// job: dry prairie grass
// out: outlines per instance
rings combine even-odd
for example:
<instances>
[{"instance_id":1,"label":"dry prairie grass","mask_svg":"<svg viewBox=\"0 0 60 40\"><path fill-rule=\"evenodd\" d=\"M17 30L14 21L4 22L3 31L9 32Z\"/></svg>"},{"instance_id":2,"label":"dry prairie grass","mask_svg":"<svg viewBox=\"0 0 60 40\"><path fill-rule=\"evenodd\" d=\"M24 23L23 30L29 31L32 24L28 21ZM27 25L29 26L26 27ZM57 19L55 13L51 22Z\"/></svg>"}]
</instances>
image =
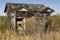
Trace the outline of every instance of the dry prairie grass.
<instances>
[{"instance_id":1,"label":"dry prairie grass","mask_svg":"<svg viewBox=\"0 0 60 40\"><path fill-rule=\"evenodd\" d=\"M28 35L23 35L25 36L18 35L12 31L10 30L6 30L4 33L0 31L0 40L41 40L41 36L38 32L38 34L34 36ZM58 32L51 32L53 31L44 33L43 38L42 40L60 40L60 33Z\"/></svg>"},{"instance_id":2,"label":"dry prairie grass","mask_svg":"<svg viewBox=\"0 0 60 40\"><path fill-rule=\"evenodd\" d=\"M2 29L2 31L0 31L0 40L41 40L41 35L40 34L37 34L36 36L31 36L31 35L24 35L23 37L22 35L18 35L11 30L8 30L7 28L9 28L8 22L6 20L4 20L4 18L0 19L1 21L0 21L0 30ZM58 28L58 30L60 30L60 18L58 20L57 19L55 20L55 18L58 18L58 17L55 17L55 18L54 17L52 18L52 17L50 18L51 19L51 22L50 23L51 23L51 27L49 27L47 31L49 32L44 33L44 35L42 35L43 37L42 40L60 40L60 32L57 32L57 31L53 31L53 29L56 30L56 28ZM33 25L30 25L31 27L34 26L34 24ZM31 21L31 19L28 20ZM58 22L59 22L59 25L58 25ZM48 31L50 29L51 31ZM2 31L4 31L3 33ZM31 24L31 23L28 23ZM5 24L7 24L5 25ZM2 28L4 28L2 29ZM3 30L3 29L5 29ZM6 19L6 18L5 18ZM53 18L54 18L54 19ZM55 20L55 21L54 21ZM57 22L56 21L57 21ZM33 22L34 23L34 22ZM56 22L56 23L55 22ZM29 26L29 25L28 25ZM6 26L6 27L5 27ZM6 28L6 29L5 28Z\"/></svg>"}]
</instances>

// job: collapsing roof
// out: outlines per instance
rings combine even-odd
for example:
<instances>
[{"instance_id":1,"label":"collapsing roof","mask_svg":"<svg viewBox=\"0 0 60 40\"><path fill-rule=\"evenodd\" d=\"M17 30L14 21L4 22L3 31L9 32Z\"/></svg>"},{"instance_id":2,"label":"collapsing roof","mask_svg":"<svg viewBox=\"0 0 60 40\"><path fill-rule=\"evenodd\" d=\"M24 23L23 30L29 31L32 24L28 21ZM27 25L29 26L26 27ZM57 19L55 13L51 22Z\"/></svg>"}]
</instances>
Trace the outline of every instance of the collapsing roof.
<instances>
[{"instance_id":1,"label":"collapsing roof","mask_svg":"<svg viewBox=\"0 0 60 40\"><path fill-rule=\"evenodd\" d=\"M21 4L11 3L7 3L5 8L4 12L7 12L7 9L11 9L17 11L23 11L21 10L30 11L36 11L43 12L48 12L52 13L54 10L50 8L45 6L42 4L23 4L19 3ZM46 10L47 10L48 11L46 11Z\"/></svg>"}]
</instances>

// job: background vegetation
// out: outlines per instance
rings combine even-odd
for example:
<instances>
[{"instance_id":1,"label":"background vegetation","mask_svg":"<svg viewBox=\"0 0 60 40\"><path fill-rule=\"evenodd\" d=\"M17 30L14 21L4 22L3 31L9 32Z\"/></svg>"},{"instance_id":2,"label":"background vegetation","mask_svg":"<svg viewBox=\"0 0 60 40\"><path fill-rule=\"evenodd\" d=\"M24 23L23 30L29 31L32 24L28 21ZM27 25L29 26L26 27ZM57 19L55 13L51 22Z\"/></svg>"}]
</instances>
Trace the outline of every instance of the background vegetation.
<instances>
[{"instance_id":1,"label":"background vegetation","mask_svg":"<svg viewBox=\"0 0 60 40\"><path fill-rule=\"evenodd\" d=\"M0 16L0 40L36 40L31 38L33 38L31 35L31 37L28 35L23 37L20 35L15 34L12 30L13 29L8 29L11 28L11 24L10 26L9 21L7 17L5 16ZM43 39L46 40L60 40L60 15L58 14L56 15L55 15L48 17L48 27L46 31L46 33L44 33ZM39 34L36 36L37 40L41 40L39 38Z\"/></svg>"}]
</instances>

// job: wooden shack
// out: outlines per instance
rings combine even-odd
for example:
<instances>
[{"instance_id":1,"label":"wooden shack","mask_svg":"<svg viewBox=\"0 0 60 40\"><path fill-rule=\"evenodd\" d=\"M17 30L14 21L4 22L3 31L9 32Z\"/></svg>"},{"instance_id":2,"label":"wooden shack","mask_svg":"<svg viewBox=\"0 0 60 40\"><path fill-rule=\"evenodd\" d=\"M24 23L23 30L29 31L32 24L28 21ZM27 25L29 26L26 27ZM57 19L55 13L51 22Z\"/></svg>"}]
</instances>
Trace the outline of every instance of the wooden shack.
<instances>
[{"instance_id":1,"label":"wooden shack","mask_svg":"<svg viewBox=\"0 0 60 40\"><path fill-rule=\"evenodd\" d=\"M4 11L7 15L7 16L10 20L12 26L14 30L15 31L19 33L20 34L31 34L44 32L46 26L45 26L47 22L46 18L47 20L47 16L49 16L54 10L50 8L45 6L46 5L40 4L25 4L19 3L21 4L15 3L7 3L5 7L5 11Z\"/></svg>"}]
</instances>

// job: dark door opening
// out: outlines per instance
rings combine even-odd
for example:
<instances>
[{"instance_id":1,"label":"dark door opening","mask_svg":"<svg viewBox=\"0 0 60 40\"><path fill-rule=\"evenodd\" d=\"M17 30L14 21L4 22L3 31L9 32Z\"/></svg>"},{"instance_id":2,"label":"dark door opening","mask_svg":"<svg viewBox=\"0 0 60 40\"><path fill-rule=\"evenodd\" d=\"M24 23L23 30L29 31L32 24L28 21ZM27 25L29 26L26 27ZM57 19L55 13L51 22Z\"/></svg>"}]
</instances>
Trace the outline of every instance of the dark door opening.
<instances>
[{"instance_id":1,"label":"dark door opening","mask_svg":"<svg viewBox=\"0 0 60 40\"><path fill-rule=\"evenodd\" d=\"M23 21L23 18L18 18L15 20L19 21Z\"/></svg>"}]
</instances>

